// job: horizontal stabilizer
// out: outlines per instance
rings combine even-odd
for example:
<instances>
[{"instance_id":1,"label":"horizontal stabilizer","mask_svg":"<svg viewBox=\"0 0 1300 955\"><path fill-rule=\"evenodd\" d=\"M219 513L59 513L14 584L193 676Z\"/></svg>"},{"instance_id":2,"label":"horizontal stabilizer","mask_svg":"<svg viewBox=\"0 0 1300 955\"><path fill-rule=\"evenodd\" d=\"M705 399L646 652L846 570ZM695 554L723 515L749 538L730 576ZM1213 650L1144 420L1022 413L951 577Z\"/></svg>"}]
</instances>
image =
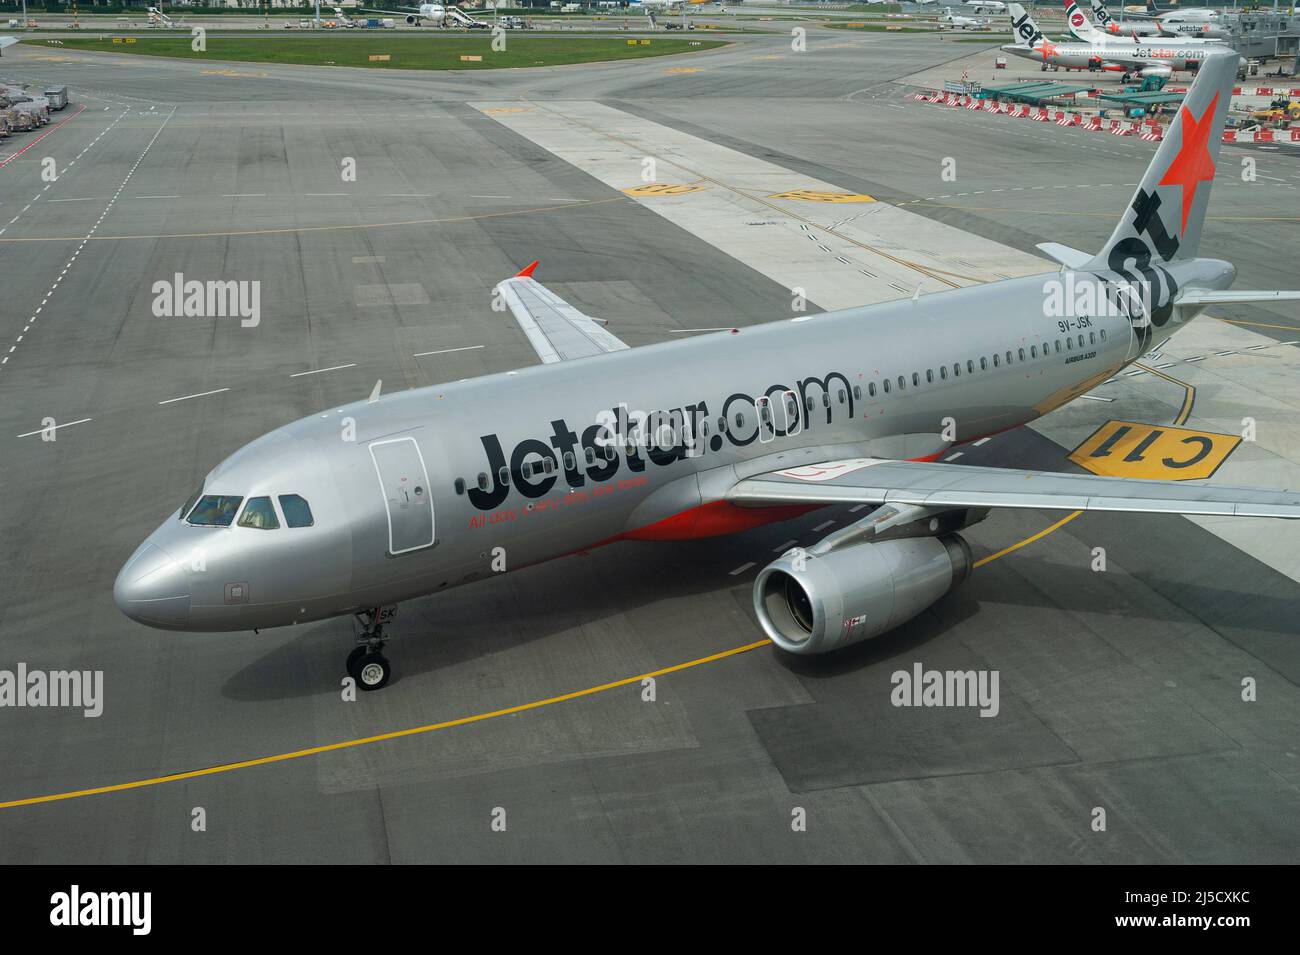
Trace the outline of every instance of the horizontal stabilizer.
<instances>
[{"instance_id":1,"label":"horizontal stabilizer","mask_svg":"<svg viewBox=\"0 0 1300 955\"><path fill-rule=\"evenodd\" d=\"M1092 255L1059 243L1046 242L1037 244L1037 248L1049 257L1068 268L1074 269L1083 268L1093 257Z\"/></svg>"},{"instance_id":2,"label":"horizontal stabilizer","mask_svg":"<svg viewBox=\"0 0 1300 955\"><path fill-rule=\"evenodd\" d=\"M1300 291L1290 290L1262 291L1248 290L1232 291L1196 290L1185 290L1175 301L1176 306L1189 306L1222 305L1264 303L1300 300Z\"/></svg>"}]
</instances>

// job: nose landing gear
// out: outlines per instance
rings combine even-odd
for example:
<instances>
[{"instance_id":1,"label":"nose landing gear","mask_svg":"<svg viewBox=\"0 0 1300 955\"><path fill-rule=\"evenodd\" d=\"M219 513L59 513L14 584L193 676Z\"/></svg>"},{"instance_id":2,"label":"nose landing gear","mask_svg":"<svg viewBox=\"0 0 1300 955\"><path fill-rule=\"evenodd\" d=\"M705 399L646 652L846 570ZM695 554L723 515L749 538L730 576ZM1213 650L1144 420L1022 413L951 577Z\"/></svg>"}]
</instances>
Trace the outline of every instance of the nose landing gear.
<instances>
[{"instance_id":1,"label":"nose landing gear","mask_svg":"<svg viewBox=\"0 0 1300 955\"><path fill-rule=\"evenodd\" d=\"M361 612L354 616L361 625L361 631L357 636L357 646L349 653L346 663L347 671L362 691L371 691L380 689L388 683L391 676L391 665L382 652L387 642L384 638L384 627L391 622L397 611L395 605Z\"/></svg>"}]
</instances>

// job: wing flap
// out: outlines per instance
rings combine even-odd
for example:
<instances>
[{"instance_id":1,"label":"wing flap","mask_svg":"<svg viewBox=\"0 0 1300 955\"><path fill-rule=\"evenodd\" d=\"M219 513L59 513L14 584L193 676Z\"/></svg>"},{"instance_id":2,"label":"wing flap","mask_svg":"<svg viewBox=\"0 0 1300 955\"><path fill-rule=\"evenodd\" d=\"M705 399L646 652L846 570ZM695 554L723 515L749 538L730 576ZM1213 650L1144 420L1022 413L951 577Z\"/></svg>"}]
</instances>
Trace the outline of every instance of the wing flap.
<instances>
[{"instance_id":1,"label":"wing flap","mask_svg":"<svg viewBox=\"0 0 1300 955\"><path fill-rule=\"evenodd\" d=\"M519 274L497 284L497 289L543 363L551 363L595 356L625 349L629 346L610 333L595 319L585 314L531 278L536 261Z\"/></svg>"},{"instance_id":2,"label":"wing flap","mask_svg":"<svg viewBox=\"0 0 1300 955\"><path fill-rule=\"evenodd\" d=\"M764 506L787 504L886 503L948 508L993 507L1300 519L1300 492L1211 485L1201 482L1172 482L954 465L940 463L857 459L764 474L738 482L727 494L727 499L739 505Z\"/></svg>"}]
</instances>

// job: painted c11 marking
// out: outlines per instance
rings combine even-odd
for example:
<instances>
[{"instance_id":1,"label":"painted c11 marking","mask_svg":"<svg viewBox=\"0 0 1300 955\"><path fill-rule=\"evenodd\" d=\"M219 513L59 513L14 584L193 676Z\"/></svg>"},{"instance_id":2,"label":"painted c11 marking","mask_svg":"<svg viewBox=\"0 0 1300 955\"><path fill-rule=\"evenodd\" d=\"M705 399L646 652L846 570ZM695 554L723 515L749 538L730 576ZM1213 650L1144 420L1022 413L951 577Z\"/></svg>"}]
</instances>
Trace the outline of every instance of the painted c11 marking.
<instances>
[{"instance_id":1,"label":"painted c11 marking","mask_svg":"<svg viewBox=\"0 0 1300 955\"><path fill-rule=\"evenodd\" d=\"M1069 454L1069 460L1098 475L1170 480L1202 480L1211 477L1243 440L1240 436L1128 421L1111 420L1105 423Z\"/></svg>"}]
</instances>

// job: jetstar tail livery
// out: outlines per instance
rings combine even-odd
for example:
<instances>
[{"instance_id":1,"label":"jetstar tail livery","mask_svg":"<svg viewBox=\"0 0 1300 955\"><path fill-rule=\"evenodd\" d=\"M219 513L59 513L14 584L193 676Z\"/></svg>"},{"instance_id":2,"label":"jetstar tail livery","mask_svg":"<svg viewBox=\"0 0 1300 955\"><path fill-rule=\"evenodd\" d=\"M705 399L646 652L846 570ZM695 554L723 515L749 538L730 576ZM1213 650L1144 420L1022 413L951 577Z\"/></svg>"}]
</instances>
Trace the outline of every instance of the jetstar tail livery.
<instances>
[{"instance_id":1,"label":"jetstar tail livery","mask_svg":"<svg viewBox=\"0 0 1300 955\"><path fill-rule=\"evenodd\" d=\"M1163 342L1208 305L1300 298L1300 292L1230 292L1235 267L1197 254L1237 61L1230 55L1207 61L1109 241L1094 255L1053 243L1041 247L1063 267L1050 273L635 348L534 280L532 266L497 286L541 361L518 371L394 394L321 412L268 433L219 463L128 559L115 584L115 602L128 617L157 628L197 631L254 630L354 614L363 626L347 667L362 689L378 689L390 679L384 648L397 603L621 540L685 540L735 532L829 505L869 504L864 516L804 551L789 551L759 572L752 597L758 625L783 651L821 653L882 634L919 613L972 573L971 551L959 532L997 507L1299 518L1300 492L938 464L949 446L1024 425L1083 394Z\"/></svg>"}]
</instances>

